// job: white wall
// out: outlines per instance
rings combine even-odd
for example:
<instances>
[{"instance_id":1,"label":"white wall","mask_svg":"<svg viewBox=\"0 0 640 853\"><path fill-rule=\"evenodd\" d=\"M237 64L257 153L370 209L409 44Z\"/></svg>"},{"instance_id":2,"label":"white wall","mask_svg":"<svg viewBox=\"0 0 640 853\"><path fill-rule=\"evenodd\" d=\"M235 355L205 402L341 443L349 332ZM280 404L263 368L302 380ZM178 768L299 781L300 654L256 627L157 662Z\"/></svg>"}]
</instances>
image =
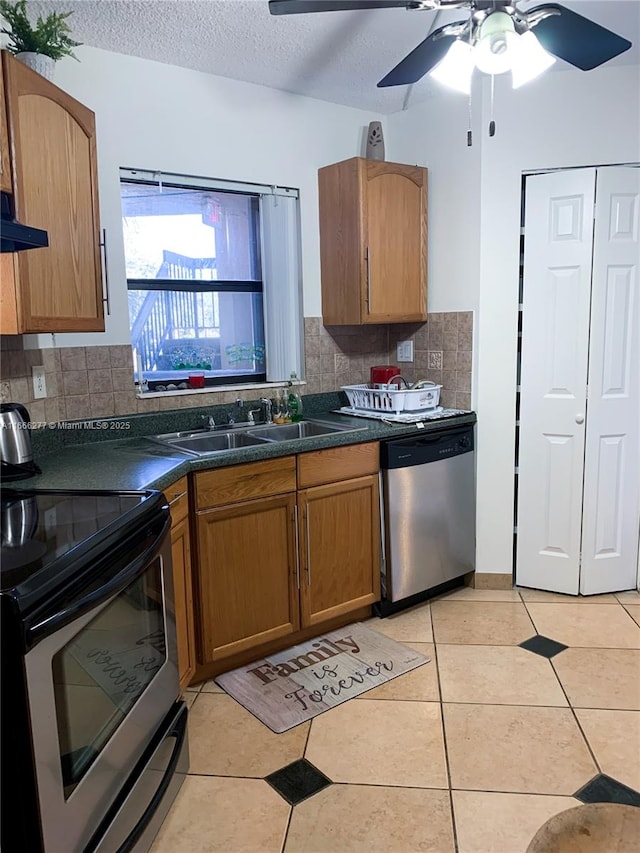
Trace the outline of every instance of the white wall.
<instances>
[{"instance_id":1,"label":"white wall","mask_svg":"<svg viewBox=\"0 0 640 853\"><path fill-rule=\"evenodd\" d=\"M636 66L600 68L590 72L554 71L514 92L507 78L497 78L494 113L497 135L488 137L490 110L488 82L484 85L481 121L474 128L474 148L464 152L467 98L454 93L391 117L390 137L403 139L403 156L430 164L430 310L475 310L473 407L478 411L477 446L477 572L511 572L512 563L513 521L513 491L521 174L531 170L640 161L640 69Z\"/></svg>"},{"instance_id":2,"label":"white wall","mask_svg":"<svg viewBox=\"0 0 640 853\"><path fill-rule=\"evenodd\" d=\"M174 172L300 188L305 317L321 315L317 187L317 168L362 153L367 123L382 116L185 69L87 47L77 49L80 64L70 59L57 63L55 83L96 112L101 224L108 230L108 264L113 308L105 334L59 334L54 337L57 347L129 343L129 334L118 169L122 166L156 169ZM52 346L51 335L32 336L27 345Z\"/></svg>"}]
</instances>

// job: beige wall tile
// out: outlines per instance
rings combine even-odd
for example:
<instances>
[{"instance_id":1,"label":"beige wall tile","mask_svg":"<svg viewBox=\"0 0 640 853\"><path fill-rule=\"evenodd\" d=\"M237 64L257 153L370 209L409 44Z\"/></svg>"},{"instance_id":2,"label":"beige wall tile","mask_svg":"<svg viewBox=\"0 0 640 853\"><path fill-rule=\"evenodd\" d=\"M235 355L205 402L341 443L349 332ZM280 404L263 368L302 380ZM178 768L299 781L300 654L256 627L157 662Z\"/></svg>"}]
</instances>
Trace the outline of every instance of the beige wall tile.
<instances>
[{"instance_id":1,"label":"beige wall tile","mask_svg":"<svg viewBox=\"0 0 640 853\"><path fill-rule=\"evenodd\" d=\"M11 402L28 403L33 399L33 388L26 378L9 379L10 393Z\"/></svg>"},{"instance_id":2,"label":"beige wall tile","mask_svg":"<svg viewBox=\"0 0 640 853\"><path fill-rule=\"evenodd\" d=\"M134 387L134 379L132 369L126 367L124 368L111 368L111 381L113 390L122 390L133 391Z\"/></svg>"},{"instance_id":3,"label":"beige wall tile","mask_svg":"<svg viewBox=\"0 0 640 853\"><path fill-rule=\"evenodd\" d=\"M263 777L281 768L303 756L310 723L305 723L281 734L275 734L227 694L201 693L190 714L189 732L192 773L225 776Z\"/></svg>"},{"instance_id":4,"label":"beige wall tile","mask_svg":"<svg viewBox=\"0 0 640 853\"><path fill-rule=\"evenodd\" d=\"M442 345L441 350L446 351L458 351L458 332L455 330L443 330ZM430 347L433 349L440 349L439 347L432 345L430 340Z\"/></svg>"},{"instance_id":5,"label":"beige wall tile","mask_svg":"<svg viewBox=\"0 0 640 853\"><path fill-rule=\"evenodd\" d=\"M471 330L458 330L458 344L457 348L460 350L471 351L472 349L472 334Z\"/></svg>"},{"instance_id":6,"label":"beige wall tile","mask_svg":"<svg viewBox=\"0 0 640 853\"><path fill-rule=\"evenodd\" d=\"M115 415L134 414L137 410L137 401L133 391L119 391L114 394L114 407Z\"/></svg>"},{"instance_id":7,"label":"beige wall tile","mask_svg":"<svg viewBox=\"0 0 640 853\"><path fill-rule=\"evenodd\" d=\"M85 356L87 369L107 369L111 367L110 348L107 346L92 346L85 348Z\"/></svg>"},{"instance_id":8,"label":"beige wall tile","mask_svg":"<svg viewBox=\"0 0 640 853\"><path fill-rule=\"evenodd\" d=\"M456 373L456 392L471 393L471 372L467 371L457 370Z\"/></svg>"},{"instance_id":9,"label":"beige wall tile","mask_svg":"<svg viewBox=\"0 0 640 853\"><path fill-rule=\"evenodd\" d=\"M91 394L103 394L107 392L111 392L113 388L112 383L112 372L110 367L97 369L89 369L87 372L88 384L89 390Z\"/></svg>"},{"instance_id":10,"label":"beige wall tile","mask_svg":"<svg viewBox=\"0 0 640 853\"><path fill-rule=\"evenodd\" d=\"M71 371L65 371L62 373L63 385L63 390L64 396L80 395L84 395L88 394L89 390L88 378L86 370L75 370Z\"/></svg>"},{"instance_id":11,"label":"beige wall tile","mask_svg":"<svg viewBox=\"0 0 640 853\"><path fill-rule=\"evenodd\" d=\"M186 778L151 848L151 853L281 853L291 808L264 780L220 778L190 775Z\"/></svg>"},{"instance_id":12,"label":"beige wall tile","mask_svg":"<svg viewBox=\"0 0 640 853\"><path fill-rule=\"evenodd\" d=\"M443 703L443 710L452 789L571 795L595 776L598 772L570 709L541 707Z\"/></svg>"},{"instance_id":13,"label":"beige wall tile","mask_svg":"<svg viewBox=\"0 0 640 853\"><path fill-rule=\"evenodd\" d=\"M430 322L428 330L428 349L435 351L443 351L443 342L444 338L442 326L441 325L433 326Z\"/></svg>"},{"instance_id":14,"label":"beige wall tile","mask_svg":"<svg viewBox=\"0 0 640 853\"><path fill-rule=\"evenodd\" d=\"M447 372L451 371L455 371L457 367L458 355L458 351L448 351L443 353L442 358L442 369Z\"/></svg>"},{"instance_id":15,"label":"beige wall tile","mask_svg":"<svg viewBox=\"0 0 640 853\"><path fill-rule=\"evenodd\" d=\"M32 423L38 423L42 424L46 423L46 416L45 399L40 399L29 402L29 415Z\"/></svg>"},{"instance_id":16,"label":"beige wall tile","mask_svg":"<svg viewBox=\"0 0 640 853\"><path fill-rule=\"evenodd\" d=\"M60 349L61 369L66 372L69 371L77 371L86 370L87 366L86 362L85 347L67 347Z\"/></svg>"},{"instance_id":17,"label":"beige wall tile","mask_svg":"<svg viewBox=\"0 0 640 853\"><path fill-rule=\"evenodd\" d=\"M470 311L466 312L458 312L458 330L471 330L473 327L473 312Z\"/></svg>"},{"instance_id":18,"label":"beige wall tile","mask_svg":"<svg viewBox=\"0 0 640 853\"><path fill-rule=\"evenodd\" d=\"M87 418L91 417L90 398L88 395L81 395L79 396L72 396L60 398L64 404L64 412L61 411L61 415L67 420L71 420Z\"/></svg>"},{"instance_id":19,"label":"beige wall tile","mask_svg":"<svg viewBox=\"0 0 640 853\"><path fill-rule=\"evenodd\" d=\"M455 397L455 407L459 409L466 410L471 410L471 395L466 393L456 392Z\"/></svg>"},{"instance_id":20,"label":"beige wall tile","mask_svg":"<svg viewBox=\"0 0 640 853\"><path fill-rule=\"evenodd\" d=\"M107 393L93 394L90 397L90 409L92 417L111 417L115 415L115 411L114 396L112 392Z\"/></svg>"},{"instance_id":21,"label":"beige wall tile","mask_svg":"<svg viewBox=\"0 0 640 853\"><path fill-rule=\"evenodd\" d=\"M449 796L446 792L436 790L350 785L332 785L294 808L284 853L380 853L408 853L413 850L425 853L454 853L454 844Z\"/></svg>"},{"instance_id":22,"label":"beige wall tile","mask_svg":"<svg viewBox=\"0 0 640 853\"><path fill-rule=\"evenodd\" d=\"M10 384L9 380L2 380L0 383L0 402L10 402L11 393Z\"/></svg>"},{"instance_id":23,"label":"beige wall tile","mask_svg":"<svg viewBox=\"0 0 640 853\"><path fill-rule=\"evenodd\" d=\"M109 348L110 352L110 360L112 368L128 367L132 372L133 368L133 356L131 347L127 345L114 345Z\"/></svg>"},{"instance_id":24,"label":"beige wall tile","mask_svg":"<svg viewBox=\"0 0 640 853\"><path fill-rule=\"evenodd\" d=\"M414 787L446 788L448 784L439 703L431 702L369 700L352 700L332 709L313 719L305 756L316 767L336 782Z\"/></svg>"},{"instance_id":25,"label":"beige wall tile","mask_svg":"<svg viewBox=\"0 0 640 853\"><path fill-rule=\"evenodd\" d=\"M304 317L304 328L305 338L308 336L319 336L321 329L321 317Z\"/></svg>"},{"instance_id":26,"label":"beige wall tile","mask_svg":"<svg viewBox=\"0 0 640 853\"><path fill-rule=\"evenodd\" d=\"M552 658L552 664L566 692L572 706L578 708L629 710L640 710L640 650L624 649L568 648ZM609 612L612 608L607 607L604 611Z\"/></svg>"},{"instance_id":27,"label":"beige wall tile","mask_svg":"<svg viewBox=\"0 0 640 853\"><path fill-rule=\"evenodd\" d=\"M452 796L459 853L526 853L529 843L537 831L548 819L561 812L578 805L578 801L571 797L492 793L469 791L453 791Z\"/></svg>"},{"instance_id":28,"label":"beige wall tile","mask_svg":"<svg viewBox=\"0 0 640 853\"><path fill-rule=\"evenodd\" d=\"M458 330L458 312L445 312L443 316L443 328L445 331Z\"/></svg>"}]
</instances>

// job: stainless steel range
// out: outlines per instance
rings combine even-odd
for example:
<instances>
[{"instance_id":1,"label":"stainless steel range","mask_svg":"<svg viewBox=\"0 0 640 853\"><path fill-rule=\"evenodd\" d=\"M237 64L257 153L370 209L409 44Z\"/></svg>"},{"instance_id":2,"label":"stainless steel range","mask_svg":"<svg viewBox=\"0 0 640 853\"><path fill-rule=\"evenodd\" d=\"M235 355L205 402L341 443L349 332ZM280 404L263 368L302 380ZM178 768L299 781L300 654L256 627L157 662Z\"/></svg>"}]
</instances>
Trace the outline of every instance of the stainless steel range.
<instances>
[{"instance_id":1,"label":"stainless steel range","mask_svg":"<svg viewBox=\"0 0 640 853\"><path fill-rule=\"evenodd\" d=\"M168 507L159 492L67 492L3 489L1 499L2 534L0 599L2 623L1 719L2 753L2 848L18 852L147 851L189 765L186 732L187 709L179 699Z\"/></svg>"}]
</instances>

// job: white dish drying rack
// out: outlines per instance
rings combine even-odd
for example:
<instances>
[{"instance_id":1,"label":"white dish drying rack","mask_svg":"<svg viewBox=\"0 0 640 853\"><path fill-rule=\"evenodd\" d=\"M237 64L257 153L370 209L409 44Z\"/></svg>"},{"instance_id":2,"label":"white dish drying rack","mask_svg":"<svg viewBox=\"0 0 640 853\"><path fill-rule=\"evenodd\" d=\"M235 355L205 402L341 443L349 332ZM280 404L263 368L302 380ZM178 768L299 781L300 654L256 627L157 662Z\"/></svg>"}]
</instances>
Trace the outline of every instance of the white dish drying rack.
<instances>
[{"instance_id":1,"label":"white dish drying rack","mask_svg":"<svg viewBox=\"0 0 640 853\"><path fill-rule=\"evenodd\" d=\"M411 424L420 424L426 421L433 420L440 420L445 418L470 413L466 410L452 409L437 406L436 408L417 413L402 413L400 414L376 412L344 407L334 410L334 413L383 421L388 423Z\"/></svg>"},{"instance_id":2,"label":"white dish drying rack","mask_svg":"<svg viewBox=\"0 0 640 853\"><path fill-rule=\"evenodd\" d=\"M415 389L404 389L392 388L387 385L360 384L362 385L342 386L342 390L346 393L351 409L365 412L375 412L383 414L399 414L405 412L423 412L437 408L442 386L434 384L425 386Z\"/></svg>"}]
</instances>

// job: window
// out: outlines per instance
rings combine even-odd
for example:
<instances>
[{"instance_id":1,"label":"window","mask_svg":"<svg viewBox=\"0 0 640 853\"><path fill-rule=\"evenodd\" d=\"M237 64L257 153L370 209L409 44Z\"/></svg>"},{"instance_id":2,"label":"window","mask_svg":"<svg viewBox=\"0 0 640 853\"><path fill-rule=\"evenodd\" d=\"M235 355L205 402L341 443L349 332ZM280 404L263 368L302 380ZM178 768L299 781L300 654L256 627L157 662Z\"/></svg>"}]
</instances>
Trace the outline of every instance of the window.
<instances>
[{"instance_id":1,"label":"window","mask_svg":"<svg viewBox=\"0 0 640 853\"><path fill-rule=\"evenodd\" d=\"M165 390L170 386L182 388L284 380L293 369L301 376L301 320L298 193L294 190L121 169L121 195L131 338L138 381L145 380L151 390Z\"/></svg>"}]
</instances>

